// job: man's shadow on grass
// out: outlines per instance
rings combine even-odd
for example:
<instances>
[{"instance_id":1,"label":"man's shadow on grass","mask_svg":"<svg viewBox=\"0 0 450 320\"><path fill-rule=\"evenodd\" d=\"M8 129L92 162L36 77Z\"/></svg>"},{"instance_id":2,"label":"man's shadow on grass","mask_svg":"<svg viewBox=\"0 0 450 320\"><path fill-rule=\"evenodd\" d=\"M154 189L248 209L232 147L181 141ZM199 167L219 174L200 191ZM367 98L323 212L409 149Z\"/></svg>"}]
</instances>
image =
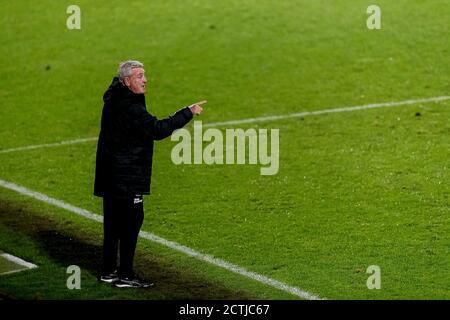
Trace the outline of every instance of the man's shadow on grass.
<instances>
[{"instance_id":1,"label":"man's shadow on grass","mask_svg":"<svg viewBox=\"0 0 450 320\"><path fill-rule=\"evenodd\" d=\"M0 197L0 222L15 233L31 238L46 257L59 265L66 267L73 265L78 265L83 272L88 272L97 277L101 269L102 245L102 226L96 231L92 228L88 230L82 230L81 225L74 222L51 217L51 214L46 215L30 208L27 204L22 205L6 201ZM229 300L240 299L251 299L248 293L240 291L232 291L221 284L211 279L205 279L194 271L183 270L172 263L169 258L153 253L149 249L138 248L135 257L135 269L139 275L155 283L155 288L137 290L135 299L225 299ZM103 282L98 285L108 285ZM146 240L139 239L138 243Z\"/></svg>"}]
</instances>

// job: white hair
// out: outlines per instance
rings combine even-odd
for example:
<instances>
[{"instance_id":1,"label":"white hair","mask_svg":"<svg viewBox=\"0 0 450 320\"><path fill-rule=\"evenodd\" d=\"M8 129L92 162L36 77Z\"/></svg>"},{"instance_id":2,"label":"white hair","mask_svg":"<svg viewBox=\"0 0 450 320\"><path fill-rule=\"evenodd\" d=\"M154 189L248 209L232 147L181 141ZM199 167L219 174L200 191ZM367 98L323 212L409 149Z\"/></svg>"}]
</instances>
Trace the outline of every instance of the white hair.
<instances>
[{"instance_id":1,"label":"white hair","mask_svg":"<svg viewBox=\"0 0 450 320\"><path fill-rule=\"evenodd\" d=\"M142 68L144 67L143 63L140 62L135 60L130 60L120 63L118 71L118 76L121 81L126 77L132 76L132 69L137 68Z\"/></svg>"}]
</instances>

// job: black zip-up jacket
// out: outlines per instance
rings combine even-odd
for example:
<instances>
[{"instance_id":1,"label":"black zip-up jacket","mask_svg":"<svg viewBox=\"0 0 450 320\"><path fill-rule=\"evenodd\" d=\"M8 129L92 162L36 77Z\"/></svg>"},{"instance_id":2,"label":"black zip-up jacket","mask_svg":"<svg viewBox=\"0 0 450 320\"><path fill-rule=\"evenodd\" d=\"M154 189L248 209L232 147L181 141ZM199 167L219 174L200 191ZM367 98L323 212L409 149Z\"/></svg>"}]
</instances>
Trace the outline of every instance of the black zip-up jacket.
<instances>
[{"instance_id":1,"label":"black zip-up jacket","mask_svg":"<svg viewBox=\"0 0 450 320\"><path fill-rule=\"evenodd\" d=\"M122 197L131 197L135 195L150 194L153 148L154 140L161 140L171 135L174 130L181 128L189 122L193 117L192 113L188 107L181 109L167 119L159 120L147 112L144 94L134 94L115 77L103 97L104 105L102 113L101 126L97 148L94 190L94 195L101 197L109 196Z\"/></svg>"}]
</instances>

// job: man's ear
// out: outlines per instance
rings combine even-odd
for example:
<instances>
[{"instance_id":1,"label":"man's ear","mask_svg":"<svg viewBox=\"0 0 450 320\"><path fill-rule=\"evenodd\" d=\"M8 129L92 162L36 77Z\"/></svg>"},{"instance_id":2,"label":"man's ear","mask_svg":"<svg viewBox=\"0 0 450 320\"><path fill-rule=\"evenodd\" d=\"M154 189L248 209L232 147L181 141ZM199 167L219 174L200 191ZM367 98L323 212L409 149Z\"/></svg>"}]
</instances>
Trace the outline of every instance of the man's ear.
<instances>
[{"instance_id":1,"label":"man's ear","mask_svg":"<svg viewBox=\"0 0 450 320\"><path fill-rule=\"evenodd\" d=\"M130 81L129 77L124 77L123 80L123 84L124 82L125 86L129 87L130 85Z\"/></svg>"}]
</instances>

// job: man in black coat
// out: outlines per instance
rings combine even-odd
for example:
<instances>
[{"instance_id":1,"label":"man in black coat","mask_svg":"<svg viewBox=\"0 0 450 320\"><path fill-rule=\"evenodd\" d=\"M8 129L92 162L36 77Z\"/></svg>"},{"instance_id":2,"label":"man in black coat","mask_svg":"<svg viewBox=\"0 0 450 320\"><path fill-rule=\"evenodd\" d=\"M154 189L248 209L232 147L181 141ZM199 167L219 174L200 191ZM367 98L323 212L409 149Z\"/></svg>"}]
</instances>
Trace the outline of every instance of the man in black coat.
<instances>
[{"instance_id":1,"label":"man in black coat","mask_svg":"<svg viewBox=\"0 0 450 320\"><path fill-rule=\"evenodd\" d=\"M129 60L121 64L118 73L103 96L104 104L97 150L94 194L103 198L104 225L103 262L100 280L111 283L118 287L147 287L151 284L137 277L133 271L133 261L138 235L143 222L144 215L143 204L143 195L150 194L153 148L154 140L161 140L171 135L174 130L181 128L185 125L196 115L201 114L203 101L181 109L167 119L159 120L147 112L144 93L146 88L146 82L145 71L141 62ZM117 262L118 249L120 253L120 264L118 269Z\"/></svg>"}]
</instances>

